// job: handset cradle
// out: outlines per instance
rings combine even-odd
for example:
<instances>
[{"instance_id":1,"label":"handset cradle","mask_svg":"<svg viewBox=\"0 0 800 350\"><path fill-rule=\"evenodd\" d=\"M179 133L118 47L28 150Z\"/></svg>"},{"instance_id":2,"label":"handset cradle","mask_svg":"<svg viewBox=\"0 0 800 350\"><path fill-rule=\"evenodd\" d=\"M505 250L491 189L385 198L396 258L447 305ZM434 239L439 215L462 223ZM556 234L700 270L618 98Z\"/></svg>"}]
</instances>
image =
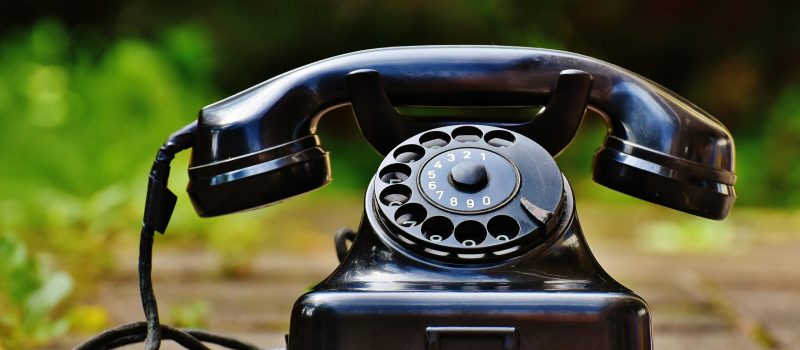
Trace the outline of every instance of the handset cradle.
<instances>
[{"instance_id":1,"label":"handset cradle","mask_svg":"<svg viewBox=\"0 0 800 350\"><path fill-rule=\"evenodd\" d=\"M457 121L431 121L431 117L424 120L415 121L400 114L390 100L378 71L371 69L354 70L346 75L347 85L351 103L359 128L366 139L380 154L385 155L393 148L411 135L440 126L457 124ZM592 76L585 72L571 69L560 72L557 81L554 81L550 98L543 110L531 120L517 124L506 124L504 127L522 134L536 141L555 157L567 146L575 136L583 118L592 84ZM530 101L529 105L535 105L534 101Z\"/></svg>"}]
</instances>

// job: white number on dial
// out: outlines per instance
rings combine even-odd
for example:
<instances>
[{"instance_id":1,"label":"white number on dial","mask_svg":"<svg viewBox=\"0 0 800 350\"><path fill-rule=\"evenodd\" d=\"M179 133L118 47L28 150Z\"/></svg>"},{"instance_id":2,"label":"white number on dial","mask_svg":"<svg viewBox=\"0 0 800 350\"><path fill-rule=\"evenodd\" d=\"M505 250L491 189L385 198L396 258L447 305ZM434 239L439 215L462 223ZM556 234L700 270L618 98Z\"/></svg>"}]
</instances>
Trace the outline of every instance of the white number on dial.
<instances>
[{"instance_id":1,"label":"white number on dial","mask_svg":"<svg viewBox=\"0 0 800 350\"><path fill-rule=\"evenodd\" d=\"M475 205L475 203L473 199L467 199L466 202L467 207L469 208L473 208Z\"/></svg>"},{"instance_id":2,"label":"white number on dial","mask_svg":"<svg viewBox=\"0 0 800 350\"><path fill-rule=\"evenodd\" d=\"M437 187L437 183L434 181L432 181L428 183L428 188L432 190L435 190Z\"/></svg>"},{"instance_id":3,"label":"white number on dial","mask_svg":"<svg viewBox=\"0 0 800 350\"><path fill-rule=\"evenodd\" d=\"M490 205L491 203L491 198L488 196L484 196L482 199L483 206L484 205Z\"/></svg>"},{"instance_id":4,"label":"white number on dial","mask_svg":"<svg viewBox=\"0 0 800 350\"><path fill-rule=\"evenodd\" d=\"M436 175L435 171L431 170L427 172L427 174L429 179L433 179L437 176Z\"/></svg>"},{"instance_id":5,"label":"white number on dial","mask_svg":"<svg viewBox=\"0 0 800 350\"><path fill-rule=\"evenodd\" d=\"M453 162L451 161L455 161L455 155L452 153L448 153L447 156L447 160Z\"/></svg>"},{"instance_id":6,"label":"white number on dial","mask_svg":"<svg viewBox=\"0 0 800 350\"><path fill-rule=\"evenodd\" d=\"M486 160L486 156L485 152L481 152L481 156L482 160L486 161L484 160Z\"/></svg>"},{"instance_id":7,"label":"white number on dial","mask_svg":"<svg viewBox=\"0 0 800 350\"><path fill-rule=\"evenodd\" d=\"M441 168L443 167L440 161L437 161L434 165L435 168Z\"/></svg>"},{"instance_id":8,"label":"white number on dial","mask_svg":"<svg viewBox=\"0 0 800 350\"><path fill-rule=\"evenodd\" d=\"M457 197L451 197L450 200L450 205L452 206L456 206L458 205L458 201Z\"/></svg>"},{"instance_id":9,"label":"white number on dial","mask_svg":"<svg viewBox=\"0 0 800 350\"><path fill-rule=\"evenodd\" d=\"M436 193L438 197L439 198L436 198L440 200L442 197L444 193L444 191L436 191Z\"/></svg>"},{"instance_id":10,"label":"white number on dial","mask_svg":"<svg viewBox=\"0 0 800 350\"><path fill-rule=\"evenodd\" d=\"M462 152L463 155L463 159L471 159L471 152L466 150Z\"/></svg>"}]
</instances>

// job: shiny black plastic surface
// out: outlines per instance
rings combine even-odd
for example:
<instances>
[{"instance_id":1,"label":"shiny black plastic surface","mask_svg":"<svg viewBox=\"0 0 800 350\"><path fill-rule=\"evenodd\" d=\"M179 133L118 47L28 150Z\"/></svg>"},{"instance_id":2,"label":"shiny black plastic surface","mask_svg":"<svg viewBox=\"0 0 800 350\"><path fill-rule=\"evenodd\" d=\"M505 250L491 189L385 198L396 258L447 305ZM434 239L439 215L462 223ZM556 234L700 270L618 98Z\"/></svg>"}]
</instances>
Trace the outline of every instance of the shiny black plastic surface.
<instances>
[{"instance_id":1,"label":"shiny black plastic surface","mask_svg":"<svg viewBox=\"0 0 800 350\"><path fill-rule=\"evenodd\" d=\"M293 307L288 350L326 349L383 349L430 349L433 343L441 349L465 349L468 345L478 349L651 349L649 312L644 301L608 276L598 264L587 247L575 213L571 192L567 187L567 210L559 221L556 234L521 256L500 262L467 265L447 263L424 257L398 243L385 231L371 206L374 188L370 185L365 202L365 216L352 247L342 264L325 280L300 297Z\"/></svg>"},{"instance_id":2,"label":"shiny black plastic surface","mask_svg":"<svg viewBox=\"0 0 800 350\"><path fill-rule=\"evenodd\" d=\"M416 121L386 117L385 113L362 113L387 111L391 105L472 106L518 106L547 105L545 112L530 122L517 125L488 117L478 123L502 126L522 133L540 143L554 155L566 146L577 128L585 103L605 116L610 131L594 162L594 178L599 183L619 191L692 214L718 219L726 216L735 199L734 146L729 132L714 118L665 88L619 67L582 55L552 50L491 46L425 46L367 50L326 59L283 74L203 109L199 116L197 141L192 154L190 195L199 213L204 216L218 215L265 205L308 190L326 183L330 177L327 159L301 160L283 165L272 163L238 177L228 173L282 157L297 158L306 149L322 146L298 144L314 135L318 118L331 108L360 99L354 106L362 131L376 149L383 152L420 131L444 125L457 124L457 120L429 120ZM377 108L363 101L371 96L386 97ZM247 189L255 182L264 185L252 195Z\"/></svg>"},{"instance_id":3,"label":"shiny black plastic surface","mask_svg":"<svg viewBox=\"0 0 800 350\"><path fill-rule=\"evenodd\" d=\"M374 179L375 195L373 205L390 234L397 242L433 259L473 264L477 262L495 261L522 254L531 246L541 242L553 233L553 228L564 210L564 179L556 163L544 148L522 135L502 128L479 125L459 125L442 127L423 132L406 140L393 149L380 165ZM488 180L481 188L459 189L447 175L456 167L465 164L486 165ZM533 216L522 203L523 199L543 212L547 217Z\"/></svg>"},{"instance_id":4,"label":"shiny black plastic surface","mask_svg":"<svg viewBox=\"0 0 800 350\"><path fill-rule=\"evenodd\" d=\"M190 181L187 190L196 211L201 217L214 216L258 208L323 186L331 181L329 153L320 147L316 136L309 136L289 144L283 145L257 153L229 160L221 163L189 168Z\"/></svg>"}]
</instances>

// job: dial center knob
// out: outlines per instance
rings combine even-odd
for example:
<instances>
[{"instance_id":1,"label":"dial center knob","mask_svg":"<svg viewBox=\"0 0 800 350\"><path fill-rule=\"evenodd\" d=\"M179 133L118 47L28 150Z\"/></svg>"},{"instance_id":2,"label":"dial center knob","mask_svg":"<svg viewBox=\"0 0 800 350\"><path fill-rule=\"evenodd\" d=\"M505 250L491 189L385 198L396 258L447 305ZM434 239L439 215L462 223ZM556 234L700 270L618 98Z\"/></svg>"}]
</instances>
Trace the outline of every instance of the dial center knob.
<instances>
[{"instance_id":1,"label":"dial center knob","mask_svg":"<svg viewBox=\"0 0 800 350\"><path fill-rule=\"evenodd\" d=\"M474 191L485 187L488 181L487 171L484 165L471 161L465 161L453 166L449 174L449 177L453 184L455 186L460 189Z\"/></svg>"}]
</instances>

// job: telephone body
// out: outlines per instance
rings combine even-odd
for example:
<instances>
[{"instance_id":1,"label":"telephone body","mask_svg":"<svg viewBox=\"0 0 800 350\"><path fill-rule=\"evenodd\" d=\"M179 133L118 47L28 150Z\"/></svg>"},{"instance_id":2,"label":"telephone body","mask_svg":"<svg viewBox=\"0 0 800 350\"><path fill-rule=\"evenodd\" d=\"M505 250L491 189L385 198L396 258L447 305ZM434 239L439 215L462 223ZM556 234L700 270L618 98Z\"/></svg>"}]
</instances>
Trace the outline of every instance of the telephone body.
<instances>
[{"instance_id":1,"label":"telephone body","mask_svg":"<svg viewBox=\"0 0 800 350\"><path fill-rule=\"evenodd\" d=\"M576 134L587 107L599 112L608 124L608 135L594 156L593 177L596 182L620 192L695 215L715 219L725 218L735 199L734 147L731 135L716 119L663 87L626 70L586 56L553 50L490 46L425 46L375 49L334 57L293 70L202 109L192 136L189 193L198 215L208 217L258 208L320 187L331 181L329 155L315 134L318 119L333 108L350 103L364 137L385 158L370 182L364 200L364 214L353 243L335 272L296 300L286 345L293 350L322 349L651 349L650 315L645 301L610 277L592 256L577 218L572 190L554 160ZM497 107L544 106L531 120L513 122L495 117L409 117L398 112L397 106L455 106L490 111Z\"/></svg>"}]
</instances>

